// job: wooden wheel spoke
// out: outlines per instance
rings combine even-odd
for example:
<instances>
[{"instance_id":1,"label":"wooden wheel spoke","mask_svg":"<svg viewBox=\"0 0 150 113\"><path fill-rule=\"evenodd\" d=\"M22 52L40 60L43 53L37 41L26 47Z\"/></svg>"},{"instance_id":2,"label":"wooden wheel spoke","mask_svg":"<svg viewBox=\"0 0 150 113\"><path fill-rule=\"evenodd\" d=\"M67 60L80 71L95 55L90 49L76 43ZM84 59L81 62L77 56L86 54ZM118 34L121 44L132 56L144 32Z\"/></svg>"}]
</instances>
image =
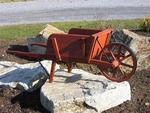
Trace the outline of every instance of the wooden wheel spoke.
<instances>
[{"instance_id":1,"label":"wooden wheel spoke","mask_svg":"<svg viewBox=\"0 0 150 113\"><path fill-rule=\"evenodd\" d=\"M124 63L121 62L120 64L127 67L132 68L133 68L135 67L128 64Z\"/></svg>"},{"instance_id":2,"label":"wooden wheel spoke","mask_svg":"<svg viewBox=\"0 0 150 113\"><path fill-rule=\"evenodd\" d=\"M130 57L131 55L132 54L127 54L129 55L125 56L121 59L119 60L122 61Z\"/></svg>"},{"instance_id":3,"label":"wooden wheel spoke","mask_svg":"<svg viewBox=\"0 0 150 113\"><path fill-rule=\"evenodd\" d=\"M110 51L110 53L114 60L116 60L116 59L112 51Z\"/></svg>"},{"instance_id":4,"label":"wooden wheel spoke","mask_svg":"<svg viewBox=\"0 0 150 113\"><path fill-rule=\"evenodd\" d=\"M118 68L120 71L123 76L124 74L123 70L119 67Z\"/></svg>"},{"instance_id":5,"label":"wooden wheel spoke","mask_svg":"<svg viewBox=\"0 0 150 113\"><path fill-rule=\"evenodd\" d=\"M104 52L102 55L101 53L100 60L102 60L104 55L108 56L109 60L105 60L105 61L111 63L112 65L113 61L114 60L120 61L119 62L119 67L118 65L115 69L115 67L108 67L107 69L103 70L101 70L102 74L107 78L113 81L120 82L127 80L135 73L136 65L137 65L136 60L136 58L133 52L125 45L117 43L113 43L108 45L102 50L108 50L106 51L108 52L104 51ZM133 63L126 63L129 62L128 61Z\"/></svg>"}]
</instances>

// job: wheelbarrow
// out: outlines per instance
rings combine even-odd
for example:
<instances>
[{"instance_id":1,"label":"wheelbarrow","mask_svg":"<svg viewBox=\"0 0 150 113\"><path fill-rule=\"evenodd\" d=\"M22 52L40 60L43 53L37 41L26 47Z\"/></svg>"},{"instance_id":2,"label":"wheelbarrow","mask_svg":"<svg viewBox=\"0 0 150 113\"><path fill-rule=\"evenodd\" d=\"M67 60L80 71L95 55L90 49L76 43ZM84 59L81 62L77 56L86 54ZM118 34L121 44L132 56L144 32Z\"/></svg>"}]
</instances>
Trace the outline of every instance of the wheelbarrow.
<instances>
[{"instance_id":1,"label":"wheelbarrow","mask_svg":"<svg viewBox=\"0 0 150 113\"><path fill-rule=\"evenodd\" d=\"M130 48L125 45L121 43L110 43L112 29L108 29L101 31L102 30L85 29L73 28L69 30L68 34L53 34L49 36L47 43L32 43L31 45L41 46L46 48L46 50L45 54L38 54L30 52L26 52L10 49L6 51L8 54L12 54L17 56L21 56L26 58L37 59L41 60L42 59L52 60L52 65L51 69L49 82L52 82L54 78L54 73L56 65L56 63L62 62L66 63L68 68L68 72L71 72L74 63L81 63L92 64L96 65L99 69L102 75L103 75L108 79L116 82L120 82L128 80L135 73L137 66L137 62L136 57Z\"/></svg>"}]
</instances>

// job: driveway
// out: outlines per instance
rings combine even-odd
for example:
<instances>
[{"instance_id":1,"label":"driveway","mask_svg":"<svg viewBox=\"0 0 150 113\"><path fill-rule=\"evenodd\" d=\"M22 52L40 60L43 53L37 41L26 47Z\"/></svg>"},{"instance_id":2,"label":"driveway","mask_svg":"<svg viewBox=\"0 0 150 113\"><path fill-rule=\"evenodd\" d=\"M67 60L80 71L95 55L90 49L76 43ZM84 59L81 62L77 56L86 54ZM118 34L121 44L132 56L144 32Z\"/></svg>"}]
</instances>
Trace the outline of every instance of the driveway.
<instances>
[{"instance_id":1,"label":"driveway","mask_svg":"<svg viewBox=\"0 0 150 113\"><path fill-rule=\"evenodd\" d=\"M149 0L98 0L75 0L77 1L71 0L34 0L36 1L24 2L10 3L6 3L0 4L0 25L22 24L27 23L35 23L48 22L69 21L88 20L109 19L127 19L142 18L148 16L150 16L150 4Z\"/></svg>"}]
</instances>

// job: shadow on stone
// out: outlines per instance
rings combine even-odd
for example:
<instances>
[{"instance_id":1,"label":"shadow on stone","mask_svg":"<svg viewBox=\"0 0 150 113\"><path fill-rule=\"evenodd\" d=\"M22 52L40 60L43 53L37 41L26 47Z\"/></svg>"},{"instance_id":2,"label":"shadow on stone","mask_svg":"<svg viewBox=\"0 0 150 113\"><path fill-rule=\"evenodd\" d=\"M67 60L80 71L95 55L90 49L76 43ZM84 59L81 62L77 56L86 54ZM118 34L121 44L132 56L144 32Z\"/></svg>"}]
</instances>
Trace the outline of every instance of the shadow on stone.
<instances>
[{"instance_id":1,"label":"shadow on stone","mask_svg":"<svg viewBox=\"0 0 150 113\"><path fill-rule=\"evenodd\" d=\"M64 81L67 83L72 83L77 81L81 79L82 78L81 74L74 74L73 76L69 77Z\"/></svg>"}]
</instances>

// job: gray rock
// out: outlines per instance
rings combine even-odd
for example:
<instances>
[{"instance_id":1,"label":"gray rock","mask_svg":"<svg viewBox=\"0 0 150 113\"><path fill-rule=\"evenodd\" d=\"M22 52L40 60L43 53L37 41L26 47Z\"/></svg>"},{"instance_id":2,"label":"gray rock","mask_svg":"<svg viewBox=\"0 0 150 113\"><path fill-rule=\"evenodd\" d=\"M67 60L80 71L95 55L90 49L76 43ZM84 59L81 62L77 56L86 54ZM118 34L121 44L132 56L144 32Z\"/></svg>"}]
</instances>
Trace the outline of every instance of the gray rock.
<instances>
[{"instance_id":1,"label":"gray rock","mask_svg":"<svg viewBox=\"0 0 150 113\"><path fill-rule=\"evenodd\" d=\"M51 25L47 24L45 28L35 37L31 38L28 38L27 40L29 51L34 52L32 53L44 54L46 52L46 48L40 46L36 46L36 45L31 46L32 43L47 43L47 41L50 35L54 33L64 33L64 31L62 31L55 27Z\"/></svg>"},{"instance_id":2,"label":"gray rock","mask_svg":"<svg viewBox=\"0 0 150 113\"><path fill-rule=\"evenodd\" d=\"M44 84L48 77L47 75L41 66L38 62L34 63L23 64L19 64L14 62L2 61L0 61L0 85L4 85L9 86L13 88L19 88L21 90L25 90L32 91L40 87ZM43 61L40 63L44 66L49 73L49 71L51 67L51 61L45 61L47 60ZM57 70L59 68L58 64L57 66Z\"/></svg>"},{"instance_id":3,"label":"gray rock","mask_svg":"<svg viewBox=\"0 0 150 113\"><path fill-rule=\"evenodd\" d=\"M126 33L125 35L124 30L117 30L112 33L111 42L117 42L122 43L128 46L130 45L132 38L133 37L129 37Z\"/></svg>"},{"instance_id":4,"label":"gray rock","mask_svg":"<svg viewBox=\"0 0 150 113\"><path fill-rule=\"evenodd\" d=\"M34 53L41 54L45 54L46 50L46 48L44 47L33 45L35 46L31 46L32 43L47 43L47 39L42 37L42 36L39 35L39 36L31 38L27 38L27 42L29 51L33 52Z\"/></svg>"},{"instance_id":5,"label":"gray rock","mask_svg":"<svg viewBox=\"0 0 150 113\"><path fill-rule=\"evenodd\" d=\"M124 30L116 31L114 32L112 36L112 40L110 41L115 42L119 42L123 43L131 48L135 54L137 58L138 62L138 67L137 69L139 70L146 69L150 67L150 62L149 64L150 60L150 37L147 37L139 35L133 32L126 29L122 29Z\"/></svg>"},{"instance_id":6,"label":"gray rock","mask_svg":"<svg viewBox=\"0 0 150 113\"><path fill-rule=\"evenodd\" d=\"M52 113L94 113L101 112L110 108L118 105L126 101L131 99L131 95L130 86L128 82L117 83L109 81L103 76L94 75L92 74L79 69L73 69L72 73L67 73L66 71L62 70L56 70L55 75L54 82L52 83L47 82L42 86L41 91L40 97L42 105L48 110Z\"/></svg>"}]
</instances>

